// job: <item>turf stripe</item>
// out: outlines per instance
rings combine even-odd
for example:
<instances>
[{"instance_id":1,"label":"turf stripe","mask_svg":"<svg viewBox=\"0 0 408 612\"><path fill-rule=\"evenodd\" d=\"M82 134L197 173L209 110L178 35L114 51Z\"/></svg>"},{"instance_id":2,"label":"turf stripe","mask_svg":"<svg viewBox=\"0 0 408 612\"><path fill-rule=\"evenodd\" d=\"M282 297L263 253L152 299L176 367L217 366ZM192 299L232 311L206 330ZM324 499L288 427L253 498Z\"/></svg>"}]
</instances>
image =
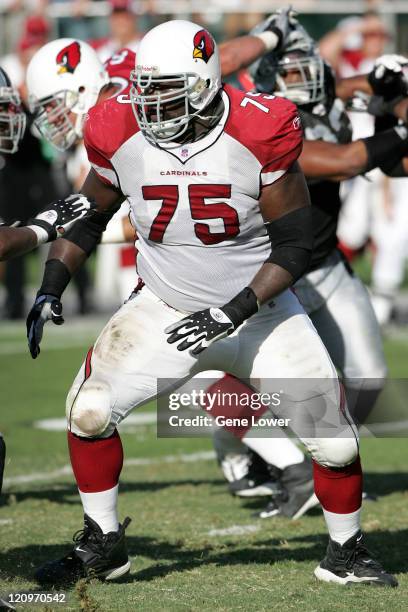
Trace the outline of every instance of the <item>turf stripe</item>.
<instances>
[{"instance_id":1,"label":"turf stripe","mask_svg":"<svg viewBox=\"0 0 408 612\"><path fill-rule=\"evenodd\" d=\"M188 463L198 461L207 461L215 459L215 453L212 451L203 451L194 453L184 454L166 455L155 458L140 457L127 459L124 463L125 467L152 465L166 463ZM72 475L71 465L68 464L58 469L47 472L36 472L29 474L5 478L4 485L6 486L29 483L40 481L47 481L58 480L61 476Z\"/></svg>"}]
</instances>

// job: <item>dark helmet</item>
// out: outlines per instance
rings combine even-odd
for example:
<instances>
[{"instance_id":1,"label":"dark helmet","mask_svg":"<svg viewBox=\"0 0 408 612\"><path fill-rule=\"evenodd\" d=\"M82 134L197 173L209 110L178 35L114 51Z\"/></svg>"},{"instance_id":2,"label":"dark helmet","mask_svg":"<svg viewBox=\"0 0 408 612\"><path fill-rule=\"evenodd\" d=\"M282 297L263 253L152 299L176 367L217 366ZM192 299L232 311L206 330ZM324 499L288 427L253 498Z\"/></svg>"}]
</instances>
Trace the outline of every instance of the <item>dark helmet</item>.
<instances>
[{"instance_id":1,"label":"dark helmet","mask_svg":"<svg viewBox=\"0 0 408 612\"><path fill-rule=\"evenodd\" d=\"M12 87L11 82L6 72L0 66L0 152L5 153L15 153L18 149L19 143L24 134L26 123L26 116L22 108L20 96L18 92Z\"/></svg>"},{"instance_id":2,"label":"dark helmet","mask_svg":"<svg viewBox=\"0 0 408 612\"><path fill-rule=\"evenodd\" d=\"M315 42L298 22L292 24L290 33L283 49L279 51L272 51L266 54L252 65L249 70L258 92L271 93L289 99L299 106L309 105L324 102L326 98L325 67L323 60L320 55ZM286 78L291 73L296 74L296 78L292 81Z\"/></svg>"}]
</instances>

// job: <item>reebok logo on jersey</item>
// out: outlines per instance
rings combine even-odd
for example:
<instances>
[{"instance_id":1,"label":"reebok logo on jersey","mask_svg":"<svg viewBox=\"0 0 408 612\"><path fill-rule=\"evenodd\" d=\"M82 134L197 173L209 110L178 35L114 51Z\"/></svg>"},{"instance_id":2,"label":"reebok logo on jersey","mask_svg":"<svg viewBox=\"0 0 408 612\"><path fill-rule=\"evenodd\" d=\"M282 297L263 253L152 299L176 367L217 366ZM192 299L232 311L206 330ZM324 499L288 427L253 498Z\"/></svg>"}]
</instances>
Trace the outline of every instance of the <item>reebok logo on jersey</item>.
<instances>
[{"instance_id":1,"label":"reebok logo on jersey","mask_svg":"<svg viewBox=\"0 0 408 612\"><path fill-rule=\"evenodd\" d=\"M293 121L293 128L296 130L300 129L301 125L301 121L299 116L297 116Z\"/></svg>"},{"instance_id":2,"label":"reebok logo on jersey","mask_svg":"<svg viewBox=\"0 0 408 612\"><path fill-rule=\"evenodd\" d=\"M160 171L160 175L163 176L206 176L209 174L205 171L202 172L198 171L194 171L169 170L165 171Z\"/></svg>"}]
</instances>

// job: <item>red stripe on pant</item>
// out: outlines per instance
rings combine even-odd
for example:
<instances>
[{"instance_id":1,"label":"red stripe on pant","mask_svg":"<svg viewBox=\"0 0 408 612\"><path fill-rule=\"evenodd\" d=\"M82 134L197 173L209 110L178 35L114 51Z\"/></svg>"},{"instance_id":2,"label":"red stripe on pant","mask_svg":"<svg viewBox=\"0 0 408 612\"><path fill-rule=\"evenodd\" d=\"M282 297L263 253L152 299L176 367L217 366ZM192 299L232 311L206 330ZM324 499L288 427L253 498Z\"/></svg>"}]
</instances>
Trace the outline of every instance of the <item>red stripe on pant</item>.
<instances>
[{"instance_id":1,"label":"red stripe on pant","mask_svg":"<svg viewBox=\"0 0 408 612\"><path fill-rule=\"evenodd\" d=\"M92 372L91 360L92 358L93 351L93 347L91 347L88 352L85 361L85 375L84 382L89 378Z\"/></svg>"}]
</instances>

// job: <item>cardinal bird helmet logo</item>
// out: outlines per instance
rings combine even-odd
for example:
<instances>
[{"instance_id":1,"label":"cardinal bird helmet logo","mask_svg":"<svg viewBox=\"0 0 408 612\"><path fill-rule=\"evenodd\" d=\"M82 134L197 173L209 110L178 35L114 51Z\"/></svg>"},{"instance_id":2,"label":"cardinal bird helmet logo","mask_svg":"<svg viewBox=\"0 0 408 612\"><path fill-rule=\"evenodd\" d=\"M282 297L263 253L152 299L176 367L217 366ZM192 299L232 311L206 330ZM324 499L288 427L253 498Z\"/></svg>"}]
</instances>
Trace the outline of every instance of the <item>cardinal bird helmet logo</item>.
<instances>
[{"instance_id":1,"label":"cardinal bird helmet logo","mask_svg":"<svg viewBox=\"0 0 408 612\"><path fill-rule=\"evenodd\" d=\"M80 46L78 42L73 42L59 51L56 58L56 62L59 66L58 70L58 74L70 73L74 73L80 61L81 57L81 50Z\"/></svg>"},{"instance_id":2,"label":"cardinal bird helmet logo","mask_svg":"<svg viewBox=\"0 0 408 612\"><path fill-rule=\"evenodd\" d=\"M193 41L194 46L193 55L193 59L201 59L207 64L214 52L215 44L213 38L204 28L195 34Z\"/></svg>"}]
</instances>

